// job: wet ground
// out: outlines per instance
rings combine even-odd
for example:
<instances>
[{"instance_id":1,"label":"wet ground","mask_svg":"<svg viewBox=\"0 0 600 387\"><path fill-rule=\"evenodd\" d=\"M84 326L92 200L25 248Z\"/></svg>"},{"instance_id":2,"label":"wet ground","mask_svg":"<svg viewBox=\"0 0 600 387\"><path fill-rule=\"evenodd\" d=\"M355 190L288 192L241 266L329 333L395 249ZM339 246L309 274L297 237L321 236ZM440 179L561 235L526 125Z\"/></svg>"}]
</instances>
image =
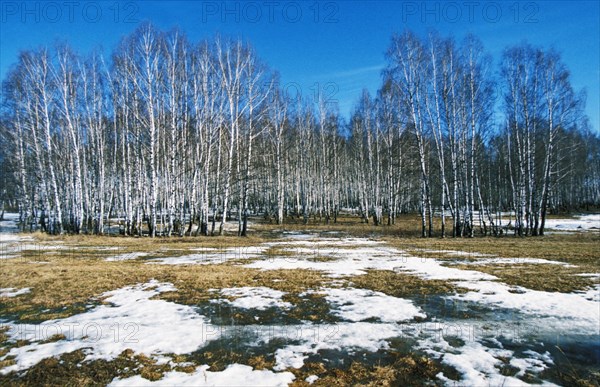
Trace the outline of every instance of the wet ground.
<instances>
[{"instance_id":1,"label":"wet ground","mask_svg":"<svg viewBox=\"0 0 600 387\"><path fill-rule=\"evenodd\" d=\"M123 375L109 378L112 385L137 385L156 379L158 383L200 385L207 384L286 385L290 383L319 384L334 370L354 372L355 363L367 367L399 367L399 359L423 357L432 363L413 375L413 384L472 385L538 385L597 384L600 376L600 289L597 285L581 292L551 293L502 283L498 278L477 270L477 260L504 259L475 253L452 252L453 258L438 259L412 256L409 252L377 240L352 237L340 233L282 232L273 241L241 250L203 250L189 254L156 258L143 253L111 256L106 259L125 266L133 262L164 266L164 271L173 265L231 265L263 271L312 269L323 274L322 285L294 293L263 286L249 285L209 289L205 302L180 304L162 299L163 295L178 291L178 284L155 281L133 284L104 294L84 305L70 317L45 321L19 321L17 315L0 312L0 320L5 337L0 354L0 374L10 383L26 379L27 373L47 359L79 351L85 353L82 362L106 361L115 362L126 350L152 358L155 367L165 366L154 379L145 377L142 371L123 370ZM452 291L405 294L401 297L353 284L359 276L383 271L448 283ZM17 245L22 242L8 219L2 226L5 259L10 260L21 251ZM0 286L4 298L27 297L28 291ZM453 267L458 263L473 263L468 269ZM537 259L539 265L560 264ZM266 254L275 247L276 254Z\"/></svg>"}]
</instances>

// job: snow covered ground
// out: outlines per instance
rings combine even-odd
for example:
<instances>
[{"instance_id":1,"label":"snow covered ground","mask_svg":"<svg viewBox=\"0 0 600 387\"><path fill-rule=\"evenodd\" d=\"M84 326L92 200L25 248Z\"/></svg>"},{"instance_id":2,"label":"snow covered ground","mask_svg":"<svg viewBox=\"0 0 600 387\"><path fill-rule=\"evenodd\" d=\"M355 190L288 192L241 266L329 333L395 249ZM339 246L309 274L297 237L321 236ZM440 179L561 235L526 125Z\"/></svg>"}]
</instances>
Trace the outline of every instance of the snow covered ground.
<instances>
[{"instance_id":1,"label":"snow covered ground","mask_svg":"<svg viewBox=\"0 0 600 387\"><path fill-rule=\"evenodd\" d=\"M10 342L25 340L0 357L0 361L13 359L14 363L0 368L0 374L25 371L46 358L59 356L76 350L83 350L87 360L114 360L127 348L150 357L161 363L177 366L176 354L190 354L235 335L246 334L243 343L253 347L275 345L273 368L259 370L243 364L231 363L223 371L213 371L207 364L197 364L191 373L170 370L159 380L152 382L139 376L114 378L110 386L155 385L246 385L285 386L297 379L290 370L303 367L311 356L339 352L351 357L356 353L374 353L393 349L395 339L411 343L411 347L457 372L459 379L445 371L436 374L437 382L449 385L556 385L542 375L557 364L548 338L569 342L573 340L597 344L600 340L600 285L584 292L566 293L545 292L502 283L497 277L476 270L479 264L512 264L515 260L479 254L476 260L464 260L467 252L444 251L459 263L471 265L468 270L455 267L446 259L416 257L405 251L368 238L326 237L313 234L286 233L283 240L263 244L246 251L242 258L238 250L199 249L197 253L179 257L151 258L148 263L171 265L221 263L240 258L254 259L242 266L266 271L304 269L317 270L336 280L296 295L303 299L315 295L322 296L329 308L331 319L321 323L304 321L299 325L273 324L236 326L215 324L206 309L158 299L161 294L178 291L176 284L153 280L109 291L99 296L103 303L73 316L34 324L15 323L0 315ZM441 302L457 306L460 312L449 316L416 297L404 298L354 286L346 277L365 275L368 270L389 270L430 280L445 280L466 291L437 296ZM212 295L209 305L225 305L240 313L250 314L272 310L283 317L298 307L286 299L287 293L264 286L240 286L205 290ZM27 297L30 289L0 288L0 297ZM541 259L519 258L517 263L569 266L563 263ZM121 261L143 257L144 253L118 254L106 260ZM272 246L292 255L270 256L262 254ZM588 216L577 220L589 228L600 219ZM4 233L1 240L21 241L22 236ZM319 376L311 375L305 381L313 384ZM504 370L508 367L512 370L508 376ZM432 249L431 253L445 252Z\"/></svg>"},{"instance_id":2,"label":"snow covered ground","mask_svg":"<svg viewBox=\"0 0 600 387\"><path fill-rule=\"evenodd\" d=\"M18 218L18 214L10 213L4 213L4 221L0 221L0 259L5 259L18 257L20 252L23 251L23 243L33 241L33 237L17 234L18 230L17 224Z\"/></svg>"},{"instance_id":3,"label":"snow covered ground","mask_svg":"<svg viewBox=\"0 0 600 387\"><path fill-rule=\"evenodd\" d=\"M411 301L387 295L383 293L364 289L345 288L343 289L325 289L321 291L326 294L327 301L333 306L333 314L345 320L355 322L376 319L382 322L393 322L410 321L417 317L425 318L426 316L421 309L415 306Z\"/></svg>"},{"instance_id":4,"label":"snow covered ground","mask_svg":"<svg viewBox=\"0 0 600 387\"><path fill-rule=\"evenodd\" d=\"M571 219L546 219L545 227L549 229L565 231L575 231L596 230L600 230L600 214L591 214L589 215L578 215Z\"/></svg>"},{"instance_id":5,"label":"snow covered ground","mask_svg":"<svg viewBox=\"0 0 600 387\"><path fill-rule=\"evenodd\" d=\"M30 288L15 289L13 288L0 288L0 297L15 297L24 294L30 293Z\"/></svg>"},{"instance_id":6,"label":"snow covered ground","mask_svg":"<svg viewBox=\"0 0 600 387\"><path fill-rule=\"evenodd\" d=\"M126 349L131 348L137 353L157 354L170 353L178 354L191 352L204 344L210 336L202 335L209 327L208 320L194 311L191 307L151 298L159 293L177 290L173 285L154 281L148 283L131 286L106 293L101 297L109 304L98 306L87 312L63 319L45 321L40 324L22 324L4 323L10 328L8 332L13 339L27 340L32 343L21 347L12 348L6 356L15 356L16 364L0 369L0 373L25 370L45 358L85 348L87 355L86 359L113 359ZM62 335L66 338L53 342L43 342L56 335Z\"/></svg>"},{"instance_id":7,"label":"snow covered ground","mask_svg":"<svg viewBox=\"0 0 600 387\"><path fill-rule=\"evenodd\" d=\"M148 253L146 252L133 252L129 253L125 253L107 257L105 260L108 261L124 261L136 259L148 255Z\"/></svg>"},{"instance_id":8,"label":"snow covered ground","mask_svg":"<svg viewBox=\"0 0 600 387\"><path fill-rule=\"evenodd\" d=\"M2 238L8 238L12 236L14 237L18 237L17 235L13 235L18 231L17 223L19 219L19 213L4 213L4 219L0 223L0 234Z\"/></svg>"},{"instance_id":9,"label":"snow covered ground","mask_svg":"<svg viewBox=\"0 0 600 387\"><path fill-rule=\"evenodd\" d=\"M263 310L274 307L283 308L292 308L292 303L282 301L282 296L286 293L265 287L241 287L239 288L227 288L221 289L220 294L224 296L237 297L232 301L225 299L215 299L210 301L218 303L223 302L227 303L237 308Z\"/></svg>"},{"instance_id":10,"label":"snow covered ground","mask_svg":"<svg viewBox=\"0 0 600 387\"><path fill-rule=\"evenodd\" d=\"M224 371L216 372L209 371L209 366L204 365L199 367L194 373L187 373L175 371L166 373L163 378L157 381L151 382L139 376L123 379L116 378L113 382L109 384L110 387L131 386L237 386L286 386L294 380L295 376L290 372L275 372L267 370L255 370L250 366L238 364L231 364Z\"/></svg>"}]
</instances>

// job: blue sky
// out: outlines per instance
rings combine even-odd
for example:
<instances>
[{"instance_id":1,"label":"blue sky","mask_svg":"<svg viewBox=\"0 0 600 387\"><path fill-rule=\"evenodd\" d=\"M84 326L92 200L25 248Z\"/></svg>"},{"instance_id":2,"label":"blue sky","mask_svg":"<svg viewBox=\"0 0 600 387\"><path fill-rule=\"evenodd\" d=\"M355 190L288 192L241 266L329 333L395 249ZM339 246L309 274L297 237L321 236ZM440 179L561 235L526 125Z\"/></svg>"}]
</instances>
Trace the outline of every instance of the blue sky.
<instances>
[{"instance_id":1,"label":"blue sky","mask_svg":"<svg viewBox=\"0 0 600 387\"><path fill-rule=\"evenodd\" d=\"M220 34L246 39L252 44L262 59L273 69L279 71L282 83L290 93L314 94L319 88L332 100L338 101L341 113L347 118L363 87L374 93L380 83L380 72L385 64L384 54L389 44L392 33L408 28L419 34L426 34L429 29L436 29L443 35L453 34L460 41L468 32L477 35L497 64L504 47L523 41L559 50L572 73L572 84L577 89L585 88L588 96L586 111L596 132L600 126L600 1L379 1L289 1L281 0L225 2L221 1L58 1L0 1L0 77L4 79L10 66L14 64L20 50L53 44L57 41L66 41L83 54L99 47L108 55L121 37L133 31L140 22L148 20L164 31L178 26L194 41Z\"/></svg>"}]
</instances>

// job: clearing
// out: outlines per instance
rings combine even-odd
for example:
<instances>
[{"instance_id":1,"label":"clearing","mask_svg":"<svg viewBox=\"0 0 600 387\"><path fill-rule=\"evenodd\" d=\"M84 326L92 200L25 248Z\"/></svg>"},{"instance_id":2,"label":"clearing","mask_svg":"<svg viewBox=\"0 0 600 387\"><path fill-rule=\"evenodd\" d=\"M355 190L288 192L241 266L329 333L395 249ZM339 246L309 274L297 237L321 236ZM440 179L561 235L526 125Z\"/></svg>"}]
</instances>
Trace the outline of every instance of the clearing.
<instances>
[{"instance_id":1,"label":"clearing","mask_svg":"<svg viewBox=\"0 0 600 387\"><path fill-rule=\"evenodd\" d=\"M252 224L251 237L141 238L74 236L53 237L40 234L16 234L15 214L8 214L0 226L0 385L9 385L265 385L476 385L568 385L597 386L600 382L600 240L598 215L551 220L549 236L534 238L419 239L409 235L418 221L407 218L404 225L374 228L348 218L331 225L286 225Z\"/></svg>"}]
</instances>

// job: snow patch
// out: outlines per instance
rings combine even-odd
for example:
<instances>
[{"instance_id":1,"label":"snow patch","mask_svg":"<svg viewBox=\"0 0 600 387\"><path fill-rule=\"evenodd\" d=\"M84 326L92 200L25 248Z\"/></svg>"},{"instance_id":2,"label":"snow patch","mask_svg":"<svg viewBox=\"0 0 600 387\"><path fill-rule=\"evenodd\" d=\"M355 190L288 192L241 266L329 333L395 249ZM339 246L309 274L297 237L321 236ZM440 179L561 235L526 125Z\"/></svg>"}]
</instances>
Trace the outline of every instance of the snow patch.
<instances>
[{"instance_id":1,"label":"snow patch","mask_svg":"<svg viewBox=\"0 0 600 387\"><path fill-rule=\"evenodd\" d=\"M16 288L0 288L0 297L8 297L6 298L15 297L24 294L30 293L30 288L24 288L17 290L14 289Z\"/></svg>"},{"instance_id":2,"label":"snow patch","mask_svg":"<svg viewBox=\"0 0 600 387\"><path fill-rule=\"evenodd\" d=\"M281 300L282 296L286 294L286 293L266 287L239 287L237 288L226 288L221 290L220 293L225 296L233 297L237 297L234 301L226 300L211 300L214 302L226 302L233 306L238 308L264 310L273 307L278 307L284 309L291 308L292 304Z\"/></svg>"},{"instance_id":3,"label":"snow patch","mask_svg":"<svg viewBox=\"0 0 600 387\"><path fill-rule=\"evenodd\" d=\"M86 360L97 359L111 360L130 347L135 353L143 353L150 356L168 353L182 354L191 352L201 347L209 340L216 339L207 333L214 330L205 317L196 313L194 308L162 300L150 299L160 293L177 290L172 284L153 281L124 288L102 294L110 305L100 305L87 312L63 319L49 320L39 324L4 324L10 328L7 333L11 340L28 340L33 343L17 348L12 348L1 360L14 355L16 364L0 369L0 373L4 374L29 368L43 359L82 349L87 353ZM65 339L53 342L41 343L57 334L63 334Z\"/></svg>"},{"instance_id":4,"label":"snow patch","mask_svg":"<svg viewBox=\"0 0 600 387\"><path fill-rule=\"evenodd\" d=\"M139 376L140 375L124 379L115 378L108 386L112 387L135 386L241 386L288 386L296 377L290 372L282 372L278 373L267 370L253 370L251 366L237 364L233 364L228 366L225 370L218 372L214 372L208 371L209 366L205 365L198 367L196 371L192 373L187 373L175 371L165 373L162 379L155 381L150 381Z\"/></svg>"},{"instance_id":5,"label":"snow patch","mask_svg":"<svg viewBox=\"0 0 600 387\"><path fill-rule=\"evenodd\" d=\"M478 342L474 341L466 344L458 349L445 347L442 356L442 363L450 366L456 369L461 375L460 385L481 386L501 386L530 385L522 380L512 376L506 376L502 375L500 369L504 364L501 359L510 359L510 365L519 369L516 376L522 376L527 372L538 373L548 368L547 364L543 361L537 358L516 358L513 351L500 348L490 348L485 346ZM446 378L442 372L437 375L439 379L451 385L456 384L456 381ZM555 384L544 381L542 383L534 385L549 386L556 386Z\"/></svg>"},{"instance_id":6,"label":"snow patch","mask_svg":"<svg viewBox=\"0 0 600 387\"><path fill-rule=\"evenodd\" d=\"M485 273L448 267L441 264L445 261L431 258L422 258L410 256L406 252L385 246L379 246L383 242L357 238L346 238L344 242L335 243L331 248L332 241L319 244L323 240L311 242L296 241L298 245L307 243L319 246L318 248L296 248L289 251L298 253L291 256L274 257L258 260L244 266L264 270L291 269L303 269L323 271L333 278L366 274L366 270L391 270L407 272L429 279L486 280L498 279L496 277ZM310 253L316 253L320 256L330 257L333 259L325 261L310 259ZM355 247L346 249L338 246L349 242Z\"/></svg>"},{"instance_id":7,"label":"snow patch","mask_svg":"<svg viewBox=\"0 0 600 387\"><path fill-rule=\"evenodd\" d=\"M545 227L549 229L561 230L568 231L581 231L593 229L600 229L600 214L593 214L589 215L579 215L574 218L570 219L546 219L545 223Z\"/></svg>"},{"instance_id":8,"label":"snow patch","mask_svg":"<svg viewBox=\"0 0 600 387\"><path fill-rule=\"evenodd\" d=\"M295 338L301 343L288 346L275 350L276 365L273 370L284 370L288 368L301 368L309 354L315 354L321 350L342 350L349 353L356 349L372 352L389 348L388 340L403 335L401 324L356 322L353 323L323 324L319 325L305 324L301 329L307 333Z\"/></svg>"},{"instance_id":9,"label":"snow patch","mask_svg":"<svg viewBox=\"0 0 600 387\"><path fill-rule=\"evenodd\" d=\"M146 256L150 253L144 252L132 252L130 253L126 253L108 257L104 260L109 261L123 261L137 259L137 258Z\"/></svg>"},{"instance_id":10,"label":"snow patch","mask_svg":"<svg viewBox=\"0 0 600 387\"><path fill-rule=\"evenodd\" d=\"M472 291L448 297L452 299L456 299L517 310L522 313L538 317L551 317L555 323L568 327L571 332L578 330L586 334L600 334L600 325L599 302L600 284L588 292L572 293L565 293L538 291L516 286L510 286L502 283L489 281L463 281L456 284Z\"/></svg>"},{"instance_id":11,"label":"snow patch","mask_svg":"<svg viewBox=\"0 0 600 387\"><path fill-rule=\"evenodd\" d=\"M412 301L387 295L383 293L370 290L362 289L344 288L346 289L323 289L322 292L327 294L325 298L334 305L333 314L345 320L356 322L376 318L383 322L394 322L411 320L417 317L425 318L426 316L421 309L415 306Z\"/></svg>"},{"instance_id":12,"label":"snow patch","mask_svg":"<svg viewBox=\"0 0 600 387\"><path fill-rule=\"evenodd\" d=\"M485 257L490 257L494 255L489 254L467 251L452 250L434 249L415 249L415 251L423 252L426 253L443 254L453 256L458 256L458 257L462 256Z\"/></svg>"}]
</instances>

